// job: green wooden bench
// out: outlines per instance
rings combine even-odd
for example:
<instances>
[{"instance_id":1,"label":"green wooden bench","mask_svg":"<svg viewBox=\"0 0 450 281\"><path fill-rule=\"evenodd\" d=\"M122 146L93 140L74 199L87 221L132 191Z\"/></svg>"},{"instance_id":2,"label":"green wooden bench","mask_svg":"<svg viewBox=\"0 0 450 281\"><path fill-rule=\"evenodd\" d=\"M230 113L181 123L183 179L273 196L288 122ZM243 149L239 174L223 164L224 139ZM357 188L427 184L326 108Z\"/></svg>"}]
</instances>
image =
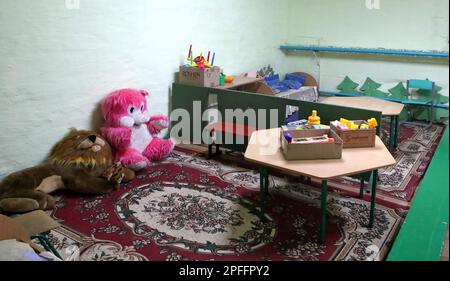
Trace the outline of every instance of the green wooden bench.
<instances>
[{"instance_id":1,"label":"green wooden bench","mask_svg":"<svg viewBox=\"0 0 450 281\"><path fill-rule=\"evenodd\" d=\"M441 257L444 242L448 226L449 211L449 131L447 127L445 132L433 159L420 185L419 189L408 214L395 242L388 258L389 261L439 261Z\"/></svg>"}]
</instances>

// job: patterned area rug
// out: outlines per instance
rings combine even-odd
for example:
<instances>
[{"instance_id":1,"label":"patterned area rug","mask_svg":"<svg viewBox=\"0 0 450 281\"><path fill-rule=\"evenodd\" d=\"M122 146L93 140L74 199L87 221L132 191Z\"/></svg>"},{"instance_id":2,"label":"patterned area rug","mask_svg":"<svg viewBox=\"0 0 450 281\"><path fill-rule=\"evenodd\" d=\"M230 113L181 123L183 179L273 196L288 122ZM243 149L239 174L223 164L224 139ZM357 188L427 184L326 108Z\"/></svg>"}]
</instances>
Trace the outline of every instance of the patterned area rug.
<instances>
[{"instance_id":1,"label":"patterned area rug","mask_svg":"<svg viewBox=\"0 0 450 281\"><path fill-rule=\"evenodd\" d=\"M427 129L425 127L412 124L401 123L399 133L399 143L398 148L392 153L397 161L396 165L387 169L383 169L379 171L378 198L409 208L411 202L436 150L445 128L442 126L435 125ZM359 194L360 181L346 177L330 181L330 186L343 190L348 191L353 195ZM384 122L383 126L382 138L387 147L389 142L389 123Z\"/></svg>"},{"instance_id":2,"label":"patterned area rug","mask_svg":"<svg viewBox=\"0 0 450 281\"><path fill-rule=\"evenodd\" d=\"M259 192L256 173L241 167L204 159L193 153L175 151L168 160L139 175L135 181L108 195L89 198L70 195L60 197L56 208L51 215L64 226L51 232L50 238L65 259L86 260L248 260L252 261L271 260L376 260L384 258L403 220L391 206L378 206L376 213L376 225L372 230L365 227L370 209L368 202L332 192L329 197L329 209L328 238L325 245L316 244L318 233L320 192L304 184L273 176L267 210L267 221L263 222L257 217Z\"/></svg>"},{"instance_id":3,"label":"patterned area rug","mask_svg":"<svg viewBox=\"0 0 450 281\"><path fill-rule=\"evenodd\" d=\"M352 196L352 189L357 190L356 183L349 179L336 181L329 195L327 240L324 246L316 243L318 235L320 190L288 175L274 173L270 177L270 195L268 199L266 221L262 222L258 216L259 184L259 175L254 167L240 163L239 156L227 155L217 160L207 160L198 152L178 148L167 160L139 174L136 180L107 195L95 197L81 197L77 195L65 195L60 197L52 215L63 226L51 232L50 238L65 260L151 260L155 261L196 260L247 260L251 261L272 260L296 260L300 261L335 260L384 260L401 226L406 209L390 200L378 200L375 228L371 229L366 228L369 211L368 197L362 200ZM426 149L430 143L434 147L443 128L436 126L425 132L418 127L402 125L399 149L395 156L400 160L397 175L390 178L405 177L388 186L388 174L393 175L393 171L386 170L381 173L383 196L392 197L400 187L412 196L420 179L426 168L434 151ZM338 187L345 184L346 188Z\"/></svg>"}]
</instances>

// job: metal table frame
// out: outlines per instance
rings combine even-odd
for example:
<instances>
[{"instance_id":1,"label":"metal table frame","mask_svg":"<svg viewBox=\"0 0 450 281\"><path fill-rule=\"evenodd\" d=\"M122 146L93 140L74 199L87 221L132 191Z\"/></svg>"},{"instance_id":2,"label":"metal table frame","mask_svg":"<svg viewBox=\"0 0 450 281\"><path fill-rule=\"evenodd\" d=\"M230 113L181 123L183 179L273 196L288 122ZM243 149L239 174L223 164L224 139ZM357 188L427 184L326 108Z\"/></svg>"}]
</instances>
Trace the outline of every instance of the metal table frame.
<instances>
[{"instance_id":1,"label":"metal table frame","mask_svg":"<svg viewBox=\"0 0 450 281\"><path fill-rule=\"evenodd\" d=\"M326 235L327 213L328 184L328 180L322 180L321 185L321 192L320 215L319 244L325 243ZM269 192L269 168L262 166L259 168L260 174L260 218L265 221L265 212L266 198ZM378 170L371 171L370 187L371 185L371 194L370 213L367 227L373 228L375 219L376 195L376 191L378 174ZM360 192L360 197L363 198L364 194L364 185L361 185Z\"/></svg>"}]
</instances>

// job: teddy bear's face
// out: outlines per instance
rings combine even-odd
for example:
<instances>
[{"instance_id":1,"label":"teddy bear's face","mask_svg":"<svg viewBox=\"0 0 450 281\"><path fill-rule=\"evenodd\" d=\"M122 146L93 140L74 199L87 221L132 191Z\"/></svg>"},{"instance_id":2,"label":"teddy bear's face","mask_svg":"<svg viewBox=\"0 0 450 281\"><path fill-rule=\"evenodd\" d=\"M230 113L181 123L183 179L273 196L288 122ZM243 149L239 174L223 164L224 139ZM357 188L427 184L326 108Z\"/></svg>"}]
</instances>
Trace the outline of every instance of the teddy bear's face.
<instances>
[{"instance_id":1,"label":"teddy bear's face","mask_svg":"<svg viewBox=\"0 0 450 281\"><path fill-rule=\"evenodd\" d=\"M140 125L149 122L150 118L146 110L144 102L142 102L142 103L138 105L134 103L129 104L127 110L126 115L121 117L120 120L120 125L126 127L130 127L130 128L136 125Z\"/></svg>"},{"instance_id":2,"label":"teddy bear's face","mask_svg":"<svg viewBox=\"0 0 450 281\"><path fill-rule=\"evenodd\" d=\"M147 109L146 96L149 94L145 91L128 89L124 89L115 92L109 95L102 104L102 108L105 120L113 125L126 127L130 128L134 126L147 123L150 119Z\"/></svg>"}]
</instances>

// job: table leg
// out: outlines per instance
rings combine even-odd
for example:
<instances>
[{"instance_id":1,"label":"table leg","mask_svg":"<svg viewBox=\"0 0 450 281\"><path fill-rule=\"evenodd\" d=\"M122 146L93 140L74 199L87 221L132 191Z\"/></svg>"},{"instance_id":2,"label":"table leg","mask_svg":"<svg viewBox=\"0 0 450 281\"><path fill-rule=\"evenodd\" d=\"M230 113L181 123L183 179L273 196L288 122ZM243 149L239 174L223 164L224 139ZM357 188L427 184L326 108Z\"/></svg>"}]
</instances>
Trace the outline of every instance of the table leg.
<instances>
[{"instance_id":1,"label":"table leg","mask_svg":"<svg viewBox=\"0 0 450 281\"><path fill-rule=\"evenodd\" d=\"M365 182L364 177L361 177L360 182L360 192L359 196L360 198L364 198L364 192Z\"/></svg>"},{"instance_id":2,"label":"table leg","mask_svg":"<svg viewBox=\"0 0 450 281\"><path fill-rule=\"evenodd\" d=\"M266 167L262 167L258 170L260 170L260 218L261 220L265 220L265 208L266 192L268 189L268 170Z\"/></svg>"},{"instance_id":3,"label":"table leg","mask_svg":"<svg viewBox=\"0 0 450 281\"><path fill-rule=\"evenodd\" d=\"M211 144L209 145L208 146L208 159L211 159L213 156L213 152L212 151L213 145Z\"/></svg>"},{"instance_id":4,"label":"table leg","mask_svg":"<svg viewBox=\"0 0 450 281\"><path fill-rule=\"evenodd\" d=\"M391 151L393 150L395 134L394 130L395 124L395 116L391 116L390 124L390 128L389 143L389 151Z\"/></svg>"},{"instance_id":5,"label":"table leg","mask_svg":"<svg viewBox=\"0 0 450 281\"><path fill-rule=\"evenodd\" d=\"M269 194L269 172L267 168L264 174L265 178L264 180L265 184L265 190L264 190L266 198Z\"/></svg>"},{"instance_id":6,"label":"table leg","mask_svg":"<svg viewBox=\"0 0 450 281\"><path fill-rule=\"evenodd\" d=\"M395 133L394 144L394 148L397 148L398 146L398 142L399 126L399 116L396 116L395 119Z\"/></svg>"},{"instance_id":7,"label":"table leg","mask_svg":"<svg viewBox=\"0 0 450 281\"><path fill-rule=\"evenodd\" d=\"M327 197L328 193L327 186L327 180L322 180L321 189L321 196L320 217L320 224L319 237L319 241L322 245L325 241L326 235L327 213Z\"/></svg>"},{"instance_id":8,"label":"table leg","mask_svg":"<svg viewBox=\"0 0 450 281\"><path fill-rule=\"evenodd\" d=\"M376 192L377 184L378 172L379 171L375 170L372 172L371 189L372 187L371 196L370 214L369 221L369 228L372 228L374 225L375 214L376 200Z\"/></svg>"},{"instance_id":9,"label":"table leg","mask_svg":"<svg viewBox=\"0 0 450 281\"><path fill-rule=\"evenodd\" d=\"M220 145L218 144L216 144L215 147L215 153L216 155L220 155L222 153L220 149Z\"/></svg>"}]
</instances>

